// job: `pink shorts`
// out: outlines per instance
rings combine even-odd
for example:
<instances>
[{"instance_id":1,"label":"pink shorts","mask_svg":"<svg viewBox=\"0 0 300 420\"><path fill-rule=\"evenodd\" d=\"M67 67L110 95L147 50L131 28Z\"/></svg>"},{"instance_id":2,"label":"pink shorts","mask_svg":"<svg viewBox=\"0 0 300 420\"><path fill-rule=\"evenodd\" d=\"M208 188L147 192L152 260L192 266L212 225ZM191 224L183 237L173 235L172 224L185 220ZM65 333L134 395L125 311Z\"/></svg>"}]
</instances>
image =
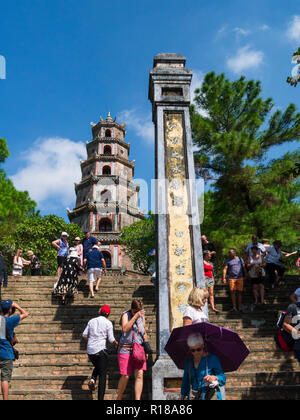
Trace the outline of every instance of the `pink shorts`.
<instances>
[{"instance_id":1,"label":"pink shorts","mask_svg":"<svg viewBox=\"0 0 300 420\"><path fill-rule=\"evenodd\" d=\"M122 375L130 376L135 370L141 370L145 371L147 370L146 361L144 362L135 362L132 356L133 355L128 353L126 354L122 354L118 353L118 358L120 373Z\"/></svg>"}]
</instances>

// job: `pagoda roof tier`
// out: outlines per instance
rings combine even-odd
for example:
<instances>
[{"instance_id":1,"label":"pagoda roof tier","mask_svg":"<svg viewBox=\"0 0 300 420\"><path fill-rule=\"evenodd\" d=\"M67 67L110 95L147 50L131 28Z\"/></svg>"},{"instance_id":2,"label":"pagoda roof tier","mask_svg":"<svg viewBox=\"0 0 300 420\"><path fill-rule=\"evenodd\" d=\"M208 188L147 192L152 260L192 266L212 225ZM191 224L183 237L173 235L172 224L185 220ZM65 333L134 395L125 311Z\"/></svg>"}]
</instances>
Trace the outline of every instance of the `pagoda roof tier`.
<instances>
[{"instance_id":1,"label":"pagoda roof tier","mask_svg":"<svg viewBox=\"0 0 300 420\"><path fill-rule=\"evenodd\" d=\"M128 143L121 139L117 137L94 137L92 141L86 143L87 145L87 147L94 145L96 144L94 143L101 143L105 144L118 143L129 150L130 148L130 143Z\"/></svg>"},{"instance_id":2,"label":"pagoda roof tier","mask_svg":"<svg viewBox=\"0 0 300 420\"><path fill-rule=\"evenodd\" d=\"M129 159L124 158L119 155L106 155L94 153L93 155L86 160L82 162L81 163L81 167L85 167L94 162L105 161L114 162L118 162L123 164L133 169L134 169L135 165L135 163L128 160Z\"/></svg>"},{"instance_id":3,"label":"pagoda roof tier","mask_svg":"<svg viewBox=\"0 0 300 420\"><path fill-rule=\"evenodd\" d=\"M68 215L70 219L76 217L81 214L93 211L104 216L108 214L122 213L126 214L142 219L144 219L145 216L143 212L139 211L139 209L131 206L126 203L115 201L110 201L106 203L94 201L94 202L86 201L78 207L77 207L72 210L68 211Z\"/></svg>"},{"instance_id":4,"label":"pagoda roof tier","mask_svg":"<svg viewBox=\"0 0 300 420\"><path fill-rule=\"evenodd\" d=\"M91 174L86 177L79 183L75 183L75 189L76 193L79 189L86 187L86 186L98 183L101 178L102 184L103 186L107 185L111 185L111 181L112 181L117 185L121 185L125 186L133 191L138 191L140 190L140 186L129 180L120 176L116 175L97 175Z\"/></svg>"},{"instance_id":5,"label":"pagoda roof tier","mask_svg":"<svg viewBox=\"0 0 300 420\"><path fill-rule=\"evenodd\" d=\"M95 123L91 122L92 130L93 131L98 129L102 127L106 127L108 128L112 127L116 127L122 131L123 131L125 136L126 132L126 124L121 124L115 121L116 120L112 121L112 119L107 119L105 122L103 119L99 119L101 120L97 123Z\"/></svg>"}]
</instances>

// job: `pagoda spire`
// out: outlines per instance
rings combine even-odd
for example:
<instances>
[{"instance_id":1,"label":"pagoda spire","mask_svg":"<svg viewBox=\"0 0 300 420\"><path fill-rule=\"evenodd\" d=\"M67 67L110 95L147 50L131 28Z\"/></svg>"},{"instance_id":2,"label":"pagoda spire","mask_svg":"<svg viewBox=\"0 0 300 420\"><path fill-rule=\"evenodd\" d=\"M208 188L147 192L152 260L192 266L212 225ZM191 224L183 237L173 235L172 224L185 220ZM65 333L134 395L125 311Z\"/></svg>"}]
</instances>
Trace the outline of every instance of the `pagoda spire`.
<instances>
[{"instance_id":1,"label":"pagoda spire","mask_svg":"<svg viewBox=\"0 0 300 420\"><path fill-rule=\"evenodd\" d=\"M112 118L110 112L108 112L108 116L107 117L106 122L112 122Z\"/></svg>"}]
</instances>

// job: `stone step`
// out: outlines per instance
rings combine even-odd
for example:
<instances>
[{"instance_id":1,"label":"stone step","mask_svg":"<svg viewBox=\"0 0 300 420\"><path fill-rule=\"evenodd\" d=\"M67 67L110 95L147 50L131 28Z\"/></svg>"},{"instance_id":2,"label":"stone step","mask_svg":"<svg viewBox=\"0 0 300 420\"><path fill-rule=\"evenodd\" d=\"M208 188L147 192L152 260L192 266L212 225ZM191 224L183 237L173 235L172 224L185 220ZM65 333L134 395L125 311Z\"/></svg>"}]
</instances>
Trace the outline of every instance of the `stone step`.
<instances>
[{"instance_id":1,"label":"stone step","mask_svg":"<svg viewBox=\"0 0 300 420\"><path fill-rule=\"evenodd\" d=\"M31 358L26 362L22 360L15 362L14 369L15 375L24 376L32 375L32 372L38 370L37 375L57 375L66 374L71 376L74 375L80 375L85 374L90 371L91 366L86 357L73 356L73 360L64 361L60 360L52 360L51 358L44 360ZM289 359L282 358L284 359L271 358L259 360L257 359L249 360L247 358L239 368L239 373L243 373L247 376L249 372L256 374L260 372L273 373L279 373L281 370L293 372L299 372L299 362L292 357ZM114 365L112 368L115 373L118 369L117 360L116 356L110 358L115 361Z\"/></svg>"},{"instance_id":2,"label":"stone step","mask_svg":"<svg viewBox=\"0 0 300 420\"><path fill-rule=\"evenodd\" d=\"M25 376L14 375L11 387L12 390L23 389L33 390L38 389L67 389L71 387L75 390L88 390L88 383L92 370L90 366L90 370L86 372L86 375L74 375L68 376L67 374L61 375L47 375ZM283 386L290 383L292 379L294 385L300 385L300 376L299 372L291 373L289 370L276 373L262 372L258 373L248 372L242 373L238 372L228 373L226 375L226 387L236 387L271 386ZM119 372L117 370L114 372L108 372L106 387L108 393L112 389L116 389L120 376ZM145 382L150 380L148 373L145 373ZM129 388L133 382L133 377L130 377Z\"/></svg>"},{"instance_id":3,"label":"stone step","mask_svg":"<svg viewBox=\"0 0 300 420\"><path fill-rule=\"evenodd\" d=\"M76 350L66 349L65 350L59 349L60 350L51 349L51 351L40 349L26 350L19 346L17 347L20 352L20 356L19 363L23 365L33 363L38 363L42 364L49 363L55 363L58 361L61 363L84 363L88 360L85 349ZM271 366L271 364L278 366L278 364L289 364L294 365L295 359L293 353L284 352L275 348L265 349L256 349L249 345L250 354L242 365L249 364L257 362L261 363L266 362ZM111 361L117 366L117 353L113 353L108 356ZM150 342L152 348L155 348L155 340L151 339ZM153 356L155 358L155 352Z\"/></svg>"},{"instance_id":4,"label":"stone step","mask_svg":"<svg viewBox=\"0 0 300 420\"><path fill-rule=\"evenodd\" d=\"M268 385L248 387L244 387L240 386L236 387L228 387L226 390L226 396L227 400L270 400L275 401L280 400L284 401L289 400L298 400L300 393L300 385L288 385L277 385L273 386L273 385L268 386Z\"/></svg>"},{"instance_id":5,"label":"stone step","mask_svg":"<svg viewBox=\"0 0 300 420\"><path fill-rule=\"evenodd\" d=\"M230 386L226 387L226 400L298 400L300 391L300 385L274 385L270 386L264 386L240 387L242 386L234 387ZM96 394L92 393L88 390L64 389L65 390L40 389L28 391L28 389L21 389L17 390L11 390L10 397L11 400L89 400L97 399ZM109 390L105 396L105 400L116 400L116 390ZM132 393L126 393L124 396L124 400L133 400ZM174 400L179 399L179 394L174 394ZM143 399L148 399L145 395Z\"/></svg>"}]
</instances>

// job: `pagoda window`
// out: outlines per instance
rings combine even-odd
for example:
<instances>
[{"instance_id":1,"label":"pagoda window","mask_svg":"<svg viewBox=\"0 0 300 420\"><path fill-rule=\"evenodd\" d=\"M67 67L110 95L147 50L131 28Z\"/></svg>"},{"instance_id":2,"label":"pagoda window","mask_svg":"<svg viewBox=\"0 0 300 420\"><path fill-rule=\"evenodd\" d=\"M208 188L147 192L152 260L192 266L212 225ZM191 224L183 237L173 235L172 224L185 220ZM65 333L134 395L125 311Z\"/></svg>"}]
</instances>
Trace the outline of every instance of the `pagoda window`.
<instances>
[{"instance_id":1,"label":"pagoda window","mask_svg":"<svg viewBox=\"0 0 300 420\"><path fill-rule=\"evenodd\" d=\"M104 155L111 155L112 153L111 146L105 146L104 149Z\"/></svg>"},{"instance_id":2,"label":"pagoda window","mask_svg":"<svg viewBox=\"0 0 300 420\"><path fill-rule=\"evenodd\" d=\"M100 220L99 227L99 231L102 232L112 232L112 223L110 219L105 218L105 219Z\"/></svg>"},{"instance_id":3,"label":"pagoda window","mask_svg":"<svg viewBox=\"0 0 300 420\"><path fill-rule=\"evenodd\" d=\"M104 166L102 170L102 174L105 175L111 175L111 167L109 166Z\"/></svg>"},{"instance_id":4,"label":"pagoda window","mask_svg":"<svg viewBox=\"0 0 300 420\"><path fill-rule=\"evenodd\" d=\"M107 190L105 190L101 192L101 202L106 202L111 201L112 197L111 196L111 192Z\"/></svg>"},{"instance_id":5,"label":"pagoda window","mask_svg":"<svg viewBox=\"0 0 300 420\"><path fill-rule=\"evenodd\" d=\"M106 137L110 138L111 136L111 130L107 129L105 132L105 137Z\"/></svg>"}]
</instances>

